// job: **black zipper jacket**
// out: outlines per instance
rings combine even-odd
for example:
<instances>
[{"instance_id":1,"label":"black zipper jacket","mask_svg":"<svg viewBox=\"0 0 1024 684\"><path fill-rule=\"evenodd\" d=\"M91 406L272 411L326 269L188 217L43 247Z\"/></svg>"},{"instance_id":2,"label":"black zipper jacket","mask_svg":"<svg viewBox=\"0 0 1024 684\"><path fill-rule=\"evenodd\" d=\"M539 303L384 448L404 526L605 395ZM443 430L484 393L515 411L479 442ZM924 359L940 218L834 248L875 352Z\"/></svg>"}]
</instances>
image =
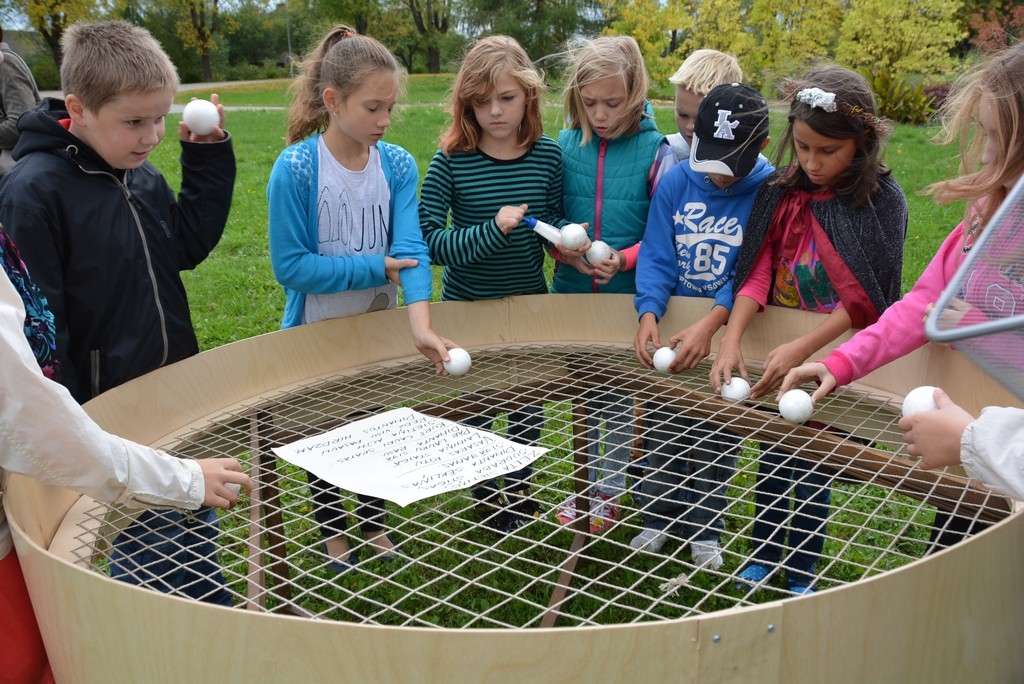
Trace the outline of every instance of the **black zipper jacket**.
<instances>
[{"instance_id":1,"label":"black zipper jacket","mask_svg":"<svg viewBox=\"0 0 1024 684\"><path fill-rule=\"evenodd\" d=\"M48 98L19 119L20 139L13 154L18 163L0 182L0 222L16 244L34 280L46 296L57 327L57 356L62 366L63 383L80 402L152 370L197 353L198 346L180 273L201 263L220 240L230 211L236 168L231 140L210 144L181 142L182 186L177 198L159 171L148 161L134 170L115 170L60 123L68 117L62 100ZM177 130L170 125L164 144L172 144Z\"/></svg>"}]
</instances>

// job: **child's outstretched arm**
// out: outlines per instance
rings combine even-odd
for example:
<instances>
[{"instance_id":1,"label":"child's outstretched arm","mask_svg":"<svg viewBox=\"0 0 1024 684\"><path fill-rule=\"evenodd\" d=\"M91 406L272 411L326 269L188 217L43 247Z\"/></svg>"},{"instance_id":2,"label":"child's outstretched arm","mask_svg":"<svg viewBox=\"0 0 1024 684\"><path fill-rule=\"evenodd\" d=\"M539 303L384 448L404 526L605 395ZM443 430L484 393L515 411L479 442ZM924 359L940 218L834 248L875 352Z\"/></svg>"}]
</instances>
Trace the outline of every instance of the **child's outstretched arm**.
<instances>
[{"instance_id":1,"label":"child's outstretched arm","mask_svg":"<svg viewBox=\"0 0 1024 684\"><path fill-rule=\"evenodd\" d=\"M431 327L429 301L422 300L407 305L414 343L417 349L433 363L438 374L447 374L444 368L444 362L450 360L446 350L458 347L457 343L436 334Z\"/></svg>"},{"instance_id":2,"label":"child's outstretched arm","mask_svg":"<svg viewBox=\"0 0 1024 684\"><path fill-rule=\"evenodd\" d=\"M771 350L765 359L762 377L751 389L751 397L756 398L770 391L783 382L789 371L806 360L812 353L848 330L853 322L845 308L840 307L831 312L823 321L812 330L804 335Z\"/></svg>"},{"instance_id":3,"label":"child's outstretched arm","mask_svg":"<svg viewBox=\"0 0 1024 684\"><path fill-rule=\"evenodd\" d=\"M822 362L812 362L803 364L790 370L784 377L777 394L779 399L786 392L812 380L817 382L819 386L811 395L812 400L815 404L837 387L837 379Z\"/></svg>"}]
</instances>

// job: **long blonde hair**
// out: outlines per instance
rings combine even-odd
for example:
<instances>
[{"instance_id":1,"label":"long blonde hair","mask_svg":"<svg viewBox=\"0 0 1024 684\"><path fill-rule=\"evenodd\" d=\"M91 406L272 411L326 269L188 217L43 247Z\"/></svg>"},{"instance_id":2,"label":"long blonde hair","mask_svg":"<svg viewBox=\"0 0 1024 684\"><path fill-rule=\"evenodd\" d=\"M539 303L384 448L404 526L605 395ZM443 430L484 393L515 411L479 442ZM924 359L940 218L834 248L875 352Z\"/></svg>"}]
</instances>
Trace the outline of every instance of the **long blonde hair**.
<instances>
[{"instance_id":1,"label":"long blonde hair","mask_svg":"<svg viewBox=\"0 0 1024 684\"><path fill-rule=\"evenodd\" d=\"M292 144L326 128L329 114L322 98L325 88L332 88L338 91L342 99L347 97L372 75L379 72L392 74L401 82L404 71L392 53L376 39L358 34L353 28L343 25L338 25L331 29L319 42L312 52L300 65L300 73L292 87L294 97L290 108L286 144Z\"/></svg>"},{"instance_id":2,"label":"long blonde hair","mask_svg":"<svg viewBox=\"0 0 1024 684\"><path fill-rule=\"evenodd\" d=\"M636 133L645 114L649 81L642 54L636 41L630 36L603 36L592 39L583 39L571 43L566 52L569 64L564 95L564 110L568 128L579 128L582 132L581 144L588 144L593 134L585 110L580 92L581 88L594 82L610 77L621 77L627 96L622 115L612 122L604 137L611 139Z\"/></svg>"},{"instance_id":3,"label":"long blonde hair","mask_svg":"<svg viewBox=\"0 0 1024 684\"><path fill-rule=\"evenodd\" d=\"M968 203L965 220L978 221L979 228L984 226L1006 196L1007 189L1024 171L1024 41L994 53L959 77L940 111L943 125L938 141L943 144L959 141L961 159L959 176L932 184L925 189L941 204L962 200ZM981 161L989 137L978 124L978 110L983 101L989 105L996 124L995 130L997 159L984 166Z\"/></svg>"}]
</instances>

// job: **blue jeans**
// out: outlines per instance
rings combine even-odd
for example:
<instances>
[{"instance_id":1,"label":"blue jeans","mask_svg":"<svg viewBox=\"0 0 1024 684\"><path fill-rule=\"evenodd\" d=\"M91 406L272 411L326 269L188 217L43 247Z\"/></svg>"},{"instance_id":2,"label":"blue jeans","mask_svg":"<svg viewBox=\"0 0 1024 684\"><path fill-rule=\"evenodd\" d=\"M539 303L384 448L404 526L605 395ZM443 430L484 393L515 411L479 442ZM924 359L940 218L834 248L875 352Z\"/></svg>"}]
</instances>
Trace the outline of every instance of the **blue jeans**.
<instances>
[{"instance_id":1,"label":"blue jeans","mask_svg":"<svg viewBox=\"0 0 1024 684\"><path fill-rule=\"evenodd\" d=\"M755 488L755 520L752 534L753 562L771 565L782 564L786 570L788 583L809 584L815 577L815 563L822 553L830 506L830 476L820 463L782 452L775 447L762 445Z\"/></svg>"},{"instance_id":2,"label":"blue jeans","mask_svg":"<svg viewBox=\"0 0 1024 684\"><path fill-rule=\"evenodd\" d=\"M597 491L611 498L618 497L625 492L626 472L629 465L634 423L633 402L629 396L617 394L618 390L603 386L587 393L585 400L587 416L588 476L592 494ZM601 430L602 422L604 429L603 436Z\"/></svg>"},{"instance_id":3,"label":"blue jeans","mask_svg":"<svg viewBox=\"0 0 1024 684\"><path fill-rule=\"evenodd\" d=\"M508 413L507 424L507 438L517 443L525 445L536 445L540 440L545 418L544 407L530 405ZM533 470L532 464L528 464L519 470L503 475L504 488L513 491L529 486ZM475 485L471 491L477 500L482 500L497 493L497 479L491 479ZM462 422L468 426L480 428L485 426L492 431L495 418L485 415L465 418Z\"/></svg>"},{"instance_id":4,"label":"blue jeans","mask_svg":"<svg viewBox=\"0 0 1024 684\"><path fill-rule=\"evenodd\" d=\"M114 539L110 560L110 573L112 578L134 585L147 587L161 592L225 606L232 606L232 599L217 559L218 548L215 540L219 532L216 510L206 506L190 514L174 510L146 510Z\"/></svg>"},{"instance_id":5,"label":"blue jeans","mask_svg":"<svg viewBox=\"0 0 1024 684\"><path fill-rule=\"evenodd\" d=\"M682 525L681 534L691 541L718 541L724 528L724 514L727 507L726 491L735 472L738 451L741 438L713 423L689 418L663 408L656 408L648 411L645 438L647 467L640 489L646 504L644 510L644 528L666 530L676 525Z\"/></svg>"}]
</instances>

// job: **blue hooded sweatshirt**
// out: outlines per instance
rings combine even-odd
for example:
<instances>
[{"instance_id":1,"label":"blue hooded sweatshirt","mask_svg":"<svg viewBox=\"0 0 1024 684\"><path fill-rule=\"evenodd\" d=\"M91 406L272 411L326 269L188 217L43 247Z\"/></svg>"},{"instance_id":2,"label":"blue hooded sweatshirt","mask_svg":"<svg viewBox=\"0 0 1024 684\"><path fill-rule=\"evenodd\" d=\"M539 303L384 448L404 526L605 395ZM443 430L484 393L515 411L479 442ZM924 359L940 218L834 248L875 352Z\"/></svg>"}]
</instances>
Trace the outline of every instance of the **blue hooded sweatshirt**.
<instances>
[{"instance_id":1,"label":"blue hooded sweatshirt","mask_svg":"<svg viewBox=\"0 0 1024 684\"><path fill-rule=\"evenodd\" d=\"M670 296L708 297L731 312L733 302L733 278L746 224L759 188L774 169L766 157L760 156L752 172L724 189L719 189L706 174L693 171L687 163L676 164L661 180L652 199L646 228L639 252L636 273L637 293L634 300L638 316L651 312L660 320L666 310Z\"/></svg>"}]
</instances>

